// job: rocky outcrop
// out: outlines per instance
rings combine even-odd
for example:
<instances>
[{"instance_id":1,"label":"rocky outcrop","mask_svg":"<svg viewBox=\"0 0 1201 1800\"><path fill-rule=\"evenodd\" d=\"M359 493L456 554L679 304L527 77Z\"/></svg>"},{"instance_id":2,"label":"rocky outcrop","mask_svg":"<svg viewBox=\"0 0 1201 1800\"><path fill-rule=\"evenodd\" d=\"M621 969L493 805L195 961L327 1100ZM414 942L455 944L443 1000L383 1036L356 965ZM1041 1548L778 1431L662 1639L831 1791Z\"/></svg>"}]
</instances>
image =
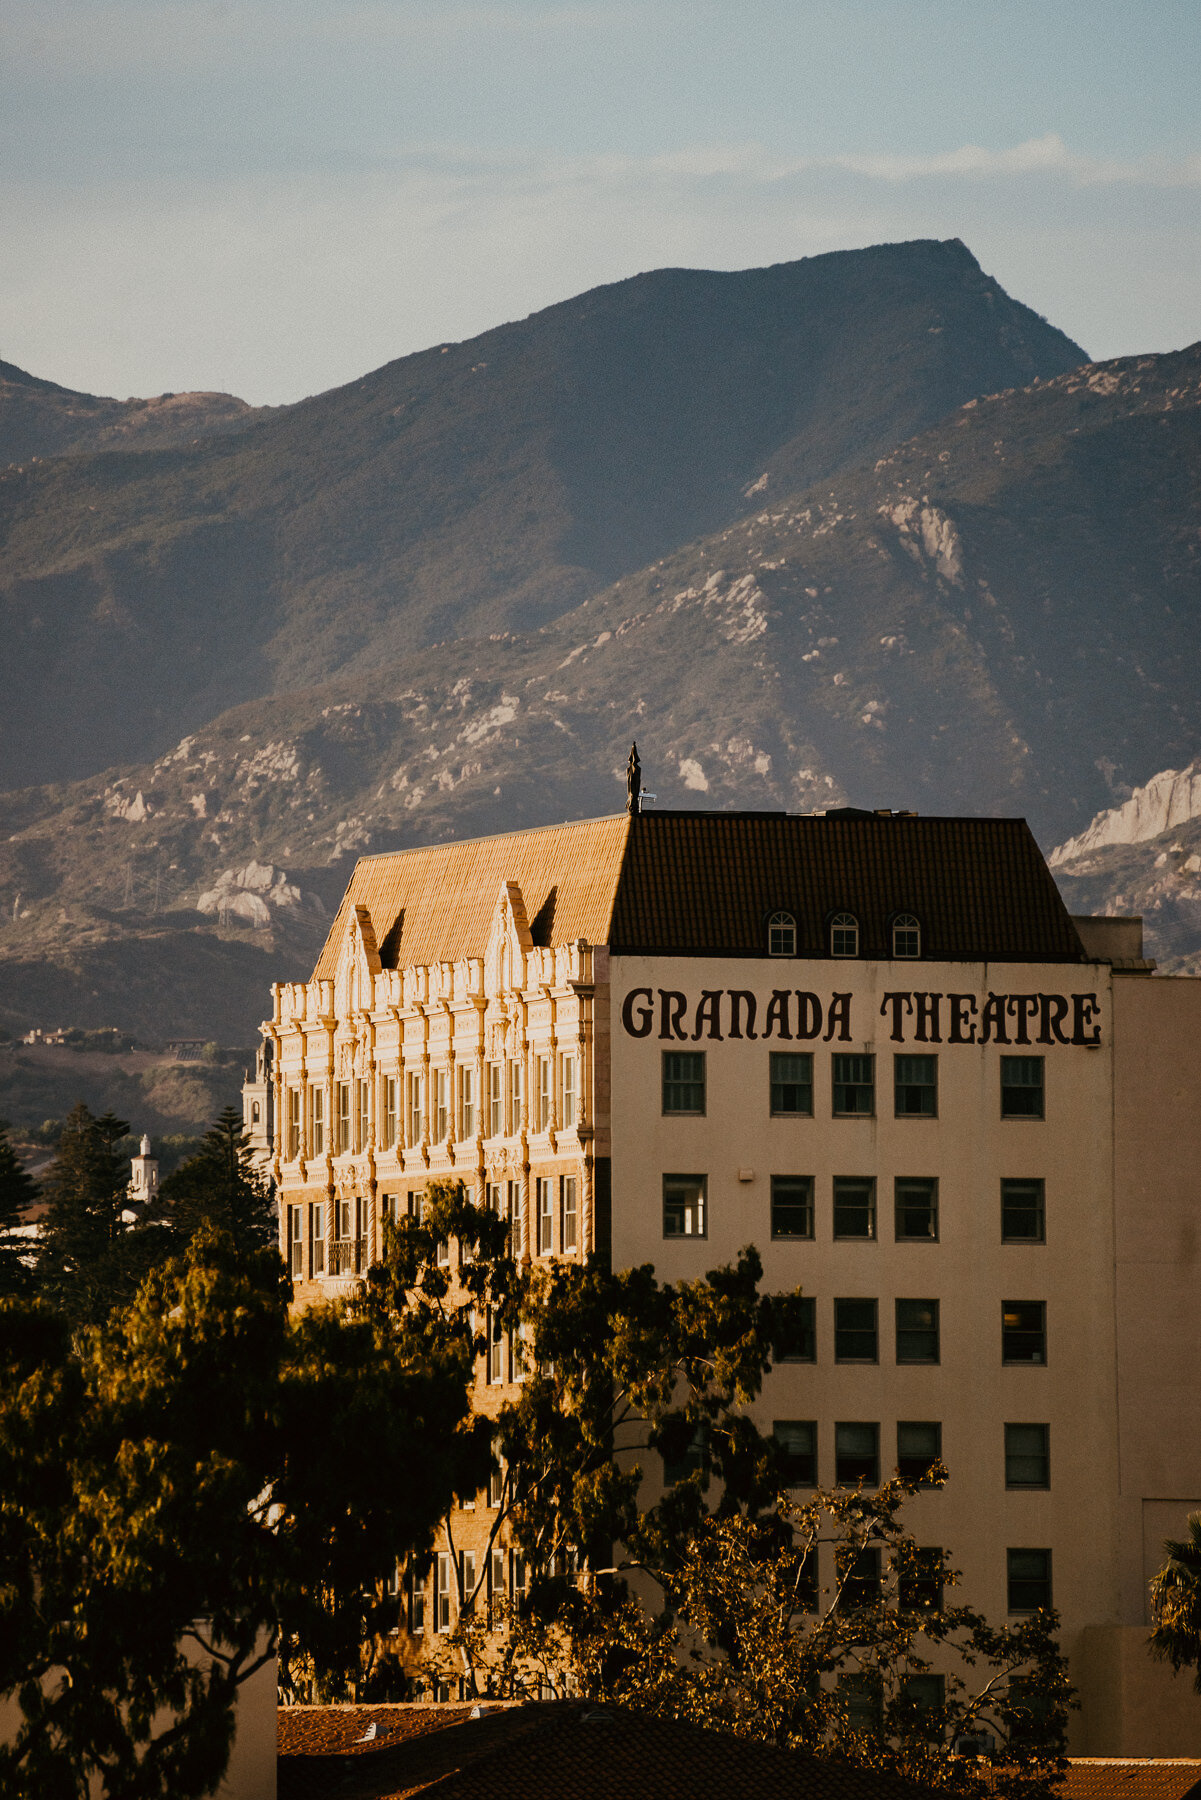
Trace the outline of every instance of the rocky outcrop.
<instances>
[{"instance_id":1,"label":"rocky outcrop","mask_svg":"<svg viewBox=\"0 0 1201 1800\"><path fill-rule=\"evenodd\" d=\"M287 880L286 871L252 860L241 868L222 871L214 887L201 893L196 900L196 910L202 914L216 917L221 924L239 923L262 929L271 924L273 909L293 909L301 906L305 901L300 888Z\"/></svg>"},{"instance_id":2,"label":"rocky outcrop","mask_svg":"<svg viewBox=\"0 0 1201 1800\"><path fill-rule=\"evenodd\" d=\"M1201 758L1181 770L1165 770L1156 775L1143 787L1137 788L1123 805L1097 814L1084 832L1060 845L1049 854L1051 868L1060 868L1079 861L1084 856L1108 846L1144 842L1201 815Z\"/></svg>"}]
</instances>

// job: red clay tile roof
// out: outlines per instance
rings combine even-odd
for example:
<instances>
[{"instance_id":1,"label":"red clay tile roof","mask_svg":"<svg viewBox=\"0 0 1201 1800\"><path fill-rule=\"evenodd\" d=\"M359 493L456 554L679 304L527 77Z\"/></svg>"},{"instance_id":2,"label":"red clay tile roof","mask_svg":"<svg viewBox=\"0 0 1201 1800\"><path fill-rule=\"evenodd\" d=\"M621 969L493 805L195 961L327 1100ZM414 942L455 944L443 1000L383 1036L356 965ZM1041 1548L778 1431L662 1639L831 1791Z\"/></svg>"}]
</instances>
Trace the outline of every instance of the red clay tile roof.
<instances>
[{"instance_id":1,"label":"red clay tile roof","mask_svg":"<svg viewBox=\"0 0 1201 1800\"><path fill-rule=\"evenodd\" d=\"M892 1778L713 1732L610 1708L594 1709L580 1702L520 1706L461 1722L394 1745L351 1757L282 1756L279 1767L279 1800L306 1800L335 1790L340 1800L404 1800L422 1793L440 1800L699 1800L915 1800L924 1792Z\"/></svg>"},{"instance_id":2,"label":"red clay tile roof","mask_svg":"<svg viewBox=\"0 0 1201 1800\"><path fill-rule=\"evenodd\" d=\"M614 906L609 942L614 953L765 955L767 919L777 908L795 916L800 956L825 957L830 915L846 910L859 920L863 957L890 957L890 924L896 913L911 913L921 923L923 959L1014 961L1082 961L1082 943L1025 820L837 813L814 815L648 812L633 821Z\"/></svg>"}]
</instances>

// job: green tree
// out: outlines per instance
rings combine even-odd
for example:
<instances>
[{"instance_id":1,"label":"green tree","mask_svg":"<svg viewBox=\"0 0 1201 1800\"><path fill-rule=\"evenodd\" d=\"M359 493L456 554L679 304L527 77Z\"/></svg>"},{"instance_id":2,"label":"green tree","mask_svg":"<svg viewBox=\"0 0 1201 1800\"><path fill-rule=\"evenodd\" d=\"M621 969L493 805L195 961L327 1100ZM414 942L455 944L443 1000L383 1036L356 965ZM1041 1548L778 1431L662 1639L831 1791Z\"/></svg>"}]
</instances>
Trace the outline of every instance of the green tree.
<instances>
[{"instance_id":1,"label":"green tree","mask_svg":"<svg viewBox=\"0 0 1201 1800\"><path fill-rule=\"evenodd\" d=\"M237 1688L278 1644L286 1683L296 1644L330 1667L356 1655L396 1561L426 1545L452 1494L472 1492L486 1472L489 1444L470 1416L471 1351L459 1326L399 1316L368 1293L345 1304L289 1313L290 1285L274 1250L239 1252L228 1234L202 1225L182 1258L152 1272L131 1305L80 1331L42 1302L0 1301L0 1692L19 1699L23 1724L0 1752L0 1790L18 1800L82 1800L91 1778L108 1800L184 1800L213 1791L227 1762Z\"/></svg>"},{"instance_id":2,"label":"green tree","mask_svg":"<svg viewBox=\"0 0 1201 1800\"><path fill-rule=\"evenodd\" d=\"M38 1251L38 1290L77 1327L99 1323L115 1305L130 1303L144 1275L170 1248L165 1234L147 1219L132 1227L121 1218L128 1204L129 1164L118 1148L129 1126L110 1113L96 1118L82 1102L72 1110L63 1129L56 1159L43 1185L47 1204Z\"/></svg>"},{"instance_id":3,"label":"green tree","mask_svg":"<svg viewBox=\"0 0 1201 1800\"><path fill-rule=\"evenodd\" d=\"M255 1167L240 1113L228 1105L205 1135L200 1150L177 1167L162 1184L159 1195L178 1245L185 1246L201 1222L210 1222L229 1232L240 1254L265 1248L276 1243L276 1226L266 1185Z\"/></svg>"},{"instance_id":4,"label":"green tree","mask_svg":"<svg viewBox=\"0 0 1201 1800\"><path fill-rule=\"evenodd\" d=\"M37 1199L39 1188L18 1158L9 1139L7 1127L0 1123L0 1295L25 1293L32 1287L32 1277L24 1259L31 1247L15 1234L25 1222L26 1209Z\"/></svg>"},{"instance_id":5,"label":"green tree","mask_svg":"<svg viewBox=\"0 0 1201 1800\"><path fill-rule=\"evenodd\" d=\"M1176 1672L1188 1666L1195 1670L1194 1686L1201 1694L1201 1511L1187 1515L1187 1540L1164 1540L1167 1561L1154 1577L1151 1584L1153 1627L1150 1637L1151 1652L1157 1659L1169 1661Z\"/></svg>"}]
</instances>

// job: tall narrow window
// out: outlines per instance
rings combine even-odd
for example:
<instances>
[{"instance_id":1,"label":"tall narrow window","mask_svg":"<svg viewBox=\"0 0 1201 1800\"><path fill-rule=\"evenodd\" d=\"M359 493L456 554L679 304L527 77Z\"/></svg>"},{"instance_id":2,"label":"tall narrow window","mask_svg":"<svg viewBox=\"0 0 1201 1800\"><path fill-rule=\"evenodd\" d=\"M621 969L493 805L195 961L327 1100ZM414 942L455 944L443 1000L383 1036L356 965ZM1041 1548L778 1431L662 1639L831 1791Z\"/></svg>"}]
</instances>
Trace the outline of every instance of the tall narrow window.
<instances>
[{"instance_id":1,"label":"tall narrow window","mask_svg":"<svg viewBox=\"0 0 1201 1800\"><path fill-rule=\"evenodd\" d=\"M444 1552L438 1554L436 1561L436 1630L440 1633L448 1633L451 1628L452 1587L452 1562L450 1554Z\"/></svg>"},{"instance_id":2,"label":"tall narrow window","mask_svg":"<svg viewBox=\"0 0 1201 1800\"><path fill-rule=\"evenodd\" d=\"M311 1268L314 1276L324 1274L326 1266L325 1223L325 1204L318 1202L310 1205L310 1244Z\"/></svg>"},{"instance_id":3,"label":"tall narrow window","mask_svg":"<svg viewBox=\"0 0 1201 1800\"><path fill-rule=\"evenodd\" d=\"M407 1579L409 1623L409 1631L414 1636L423 1634L425 1627L425 1610L427 1570L423 1564L417 1563L410 1568Z\"/></svg>"},{"instance_id":4,"label":"tall narrow window","mask_svg":"<svg viewBox=\"0 0 1201 1800\"><path fill-rule=\"evenodd\" d=\"M553 1245L553 1201L554 1184L552 1180L547 1178L537 1178L538 1250L539 1255L552 1253Z\"/></svg>"},{"instance_id":5,"label":"tall narrow window","mask_svg":"<svg viewBox=\"0 0 1201 1800\"><path fill-rule=\"evenodd\" d=\"M347 1153L351 1146L350 1138L351 1130L351 1092L349 1082L338 1082L335 1091L337 1109L335 1154Z\"/></svg>"},{"instance_id":6,"label":"tall narrow window","mask_svg":"<svg viewBox=\"0 0 1201 1800\"><path fill-rule=\"evenodd\" d=\"M475 1071L473 1065L466 1063L461 1063L458 1070L459 1092L460 1138L466 1140L474 1137L476 1132Z\"/></svg>"},{"instance_id":7,"label":"tall narrow window","mask_svg":"<svg viewBox=\"0 0 1201 1800\"><path fill-rule=\"evenodd\" d=\"M448 1138L450 1124L449 1109L449 1074L446 1069L440 1068L433 1071L433 1110L432 1141L438 1143L444 1142Z\"/></svg>"},{"instance_id":8,"label":"tall narrow window","mask_svg":"<svg viewBox=\"0 0 1201 1800\"><path fill-rule=\"evenodd\" d=\"M569 1131L575 1128L577 1120L577 1060L575 1054L564 1054L561 1058L561 1097L560 1128Z\"/></svg>"},{"instance_id":9,"label":"tall narrow window","mask_svg":"<svg viewBox=\"0 0 1201 1800\"><path fill-rule=\"evenodd\" d=\"M322 1088L314 1087L311 1094L312 1116L312 1152L314 1156L322 1156L325 1151L325 1094Z\"/></svg>"},{"instance_id":10,"label":"tall narrow window","mask_svg":"<svg viewBox=\"0 0 1201 1800\"><path fill-rule=\"evenodd\" d=\"M536 1130L543 1132L549 1128L551 1113L551 1064L549 1056L539 1056L536 1060Z\"/></svg>"},{"instance_id":11,"label":"tall narrow window","mask_svg":"<svg viewBox=\"0 0 1201 1800\"><path fill-rule=\"evenodd\" d=\"M503 1362L504 1334L499 1309L489 1309L489 1325L488 1382L494 1386L503 1382Z\"/></svg>"},{"instance_id":12,"label":"tall narrow window","mask_svg":"<svg viewBox=\"0 0 1201 1800\"><path fill-rule=\"evenodd\" d=\"M417 1072L411 1072L406 1075L406 1139L408 1148L415 1148L420 1145L422 1137L422 1075Z\"/></svg>"},{"instance_id":13,"label":"tall narrow window","mask_svg":"<svg viewBox=\"0 0 1201 1800\"><path fill-rule=\"evenodd\" d=\"M894 959L915 959L921 956L921 928L918 920L912 914L898 914L892 923L892 955Z\"/></svg>"},{"instance_id":14,"label":"tall narrow window","mask_svg":"<svg viewBox=\"0 0 1201 1800\"><path fill-rule=\"evenodd\" d=\"M776 911L770 917L768 923L768 954L774 957L793 957L796 953L796 925L793 915L784 911Z\"/></svg>"},{"instance_id":15,"label":"tall narrow window","mask_svg":"<svg viewBox=\"0 0 1201 1800\"><path fill-rule=\"evenodd\" d=\"M367 1149L369 1141L369 1084L367 1080L356 1080L355 1086L356 1094L356 1125L355 1148L361 1152Z\"/></svg>"},{"instance_id":16,"label":"tall narrow window","mask_svg":"<svg viewBox=\"0 0 1201 1800\"><path fill-rule=\"evenodd\" d=\"M506 1554L503 1549L490 1552L489 1577L489 1621L492 1628L497 1628L503 1620L504 1616L506 1593Z\"/></svg>"},{"instance_id":17,"label":"tall narrow window","mask_svg":"<svg viewBox=\"0 0 1201 1800\"><path fill-rule=\"evenodd\" d=\"M393 1148L397 1142L398 1126L398 1080L394 1077L385 1077L383 1085L383 1148L388 1149Z\"/></svg>"},{"instance_id":18,"label":"tall narrow window","mask_svg":"<svg viewBox=\"0 0 1201 1800\"><path fill-rule=\"evenodd\" d=\"M813 1116L813 1102L812 1054L808 1053L787 1053L771 1052L770 1057L770 1111L773 1116Z\"/></svg>"},{"instance_id":19,"label":"tall narrow window","mask_svg":"<svg viewBox=\"0 0 1201 1800\"><path fill-rule=\"evenodd\" d=\"M477 1575L477 1561L475 1552L466 1550L460 1553L461 1586L465 1603L469 1606L475 1590Z\"/></svg>"},{"instance_id":20,"label":"tall narrow window","mask_svg":"<svg viewBox=\"0 0 1201 1800\"><path fill-rule=\"evenodd\" d=\"M303 1259L303 1207L291 1205L288 1209L289 1229L289 1273L295 1279L301 1278L304 1272Z\"/></svg>"},{"instance_id":21,"label":"tall narrow window","mask_svg":"<svg viewBox=\"0 0 1201 1800\"><path fill-rule=\"evenodd\" d=\"M859 925L855 917L847 912L835 914L830 922L829 933L830 953L833 958L853 958L859 955Z\"/></svg>"},{"instance_id":22,"label":"tall narrow window","mask_svg":"<svg viewBox=\"0 0 1201 1800\"><path fill-rule=\"evenodd\" d=\"M487 1075L488 1087L488 1134L492 1137L504 1136L503 1097L503 1082L504 1064L499 1062L488 1063Z\"/></svg>"},{"instance_id":23,"label":"tall narrow window","mask_svg":"<svg viewBox=\"0 0 1201 1800\"><path fill-rule=\"evenodd\" d=\"M564 1177L562 1185L562 1231L561 1246L564 1253L576 1250L578 1246L578 1185L576 1177Z\"/></svg>"},{"instance_id":24,"label":"tall narrow window","mask_svg":"<svg viewBox=\"0 0 1201 1800\"><path fill-rule=\"evenodd\" d=\"M523 1068L519 1057L509 1060L509 1134L514 1135L520 1131L522 1122L523 1082Z\"/></svg>"},{"instance_id":25,"label":"tall narrow window","mask_svg":"<svg viewBox=\"0 0 1201 1800\"><path fill-rule=\"evenodd\" d=\"M286 1152L289 1160L294 1160L300 1155L301 1125L301 1091L294 1087L287 1090L287 1139Z\"/></svg>"}]
</instances>

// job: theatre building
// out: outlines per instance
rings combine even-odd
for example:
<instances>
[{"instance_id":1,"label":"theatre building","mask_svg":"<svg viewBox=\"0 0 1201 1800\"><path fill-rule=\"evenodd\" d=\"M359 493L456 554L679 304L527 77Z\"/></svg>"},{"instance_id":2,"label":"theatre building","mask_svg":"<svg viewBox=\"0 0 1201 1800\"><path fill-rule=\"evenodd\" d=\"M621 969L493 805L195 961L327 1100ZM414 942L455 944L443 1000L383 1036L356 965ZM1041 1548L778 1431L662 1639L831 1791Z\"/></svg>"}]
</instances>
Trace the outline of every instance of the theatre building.
<instances>
[{"instance_id":1,"label":"theatre building","mask_svg":"<svg viewBox=\"0 0 1201 1800\"><path fill-rule=\"evenodd\" d=\"M572 1257L603 1250L618 1268L650 1260L663 1278L697 1277L754 1242L770 1289L805 1289L804 1327L768 1376L757 1413L784 1444L796 1489L920 1470L939 1454L951 1470L945 1490L916 1496L907 1515L920 1541L945 1546L965 1577L960 1596L998 1620L1053 1603L1083 1703L1072 1748L1082 1755L1201 1755L1201 1711L1190 1684L1147 1659L1148 1579L1201 1496L1201 981L1157 977L1142 957L1139 920L1071 918L1024 822L843 812L822 815L637 813L360 860L310 983L278 986L254 1099L269 1120L283 1242L300 1302L337 1291L378 1252L384 1214L417 1211L426 1181L449 1174L510 1215L522 1255ZM430 1630L448 1619L445 1581L417 1617ZM512 1375L499 1351L488 1372L498 1395Z\"/></svg>"}]
</instances>

